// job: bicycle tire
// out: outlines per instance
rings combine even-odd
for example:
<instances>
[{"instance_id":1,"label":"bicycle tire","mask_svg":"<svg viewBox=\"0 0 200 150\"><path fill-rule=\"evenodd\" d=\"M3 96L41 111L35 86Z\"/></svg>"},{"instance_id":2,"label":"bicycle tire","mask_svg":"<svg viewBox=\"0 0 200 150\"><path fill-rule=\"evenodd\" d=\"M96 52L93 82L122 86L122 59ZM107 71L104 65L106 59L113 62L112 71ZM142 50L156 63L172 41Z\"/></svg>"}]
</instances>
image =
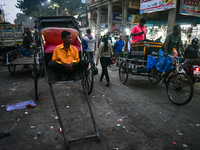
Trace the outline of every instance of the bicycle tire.
<instances>
[{"instance_id":1,"label":"bicycle tire","mask_svg":"<svg viewBox=\"0 0 200 150\"><path fill-rule=\"evenodd\" d=\"M129 74L128 63L126 61L122 61L120 64L119 71L119 76L121 83L125 84L127 82Z\"/></svg>"},{"instance_id":2,"label":"bicycle tire","mask_svg":"<svg viewBox=\"0 0 200 150\"><path fill-rule=\"evenodd\" d=\"M89 95L91 94L93 90L94 78L94 74L92 61L88 52L86 51L84 51L82 56L83 60L87 60L89 63L89 64L86 70L83 72L85 76L85 80L82 82L82 86L86 85L85 86L86 90L88 95Z\"/></svg>"},{"instance_id":3,"label":"bicycle tire","mask_svg":"<svg viewBox=\"0 0 200 150\"><path fill-rule=\"evenodd\" d=\"M155 77L152 76L150 71L149 73L148 71L148 77L149 81L153 84L156 84L160 82L161 81L160 76L158 73L157 69L155 72Z\"/></svg>"},{"instance_id":4,"label":"bicycle tire","mask_svg":"<svg viewBox=\"0 0 200 150\"><path fill-rule=\"evenodd\" d=\"M175 75L171 75L168 79L166 84L166 88L167 94L171 102L178 106L184 105L191 101L191 100L193 96L194 91L194 87L192 81L188 75L183 73L177 73L177 78Z\"/></svg>"}]
</instances>

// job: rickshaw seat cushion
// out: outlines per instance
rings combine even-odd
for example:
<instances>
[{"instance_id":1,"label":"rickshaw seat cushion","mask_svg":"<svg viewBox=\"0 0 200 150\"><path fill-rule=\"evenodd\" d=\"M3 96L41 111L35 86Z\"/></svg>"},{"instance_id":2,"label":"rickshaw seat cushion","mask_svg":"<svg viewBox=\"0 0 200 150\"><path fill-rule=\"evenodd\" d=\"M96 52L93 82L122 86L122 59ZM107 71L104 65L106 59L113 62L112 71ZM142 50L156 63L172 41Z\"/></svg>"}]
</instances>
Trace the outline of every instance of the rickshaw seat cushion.
<instances>
[{"instance_id":1,"label":"rickshaw seat cushion","mask_svg":"<svg viewBox=\"0 0 200 150\"><path fill-rule=\"evenodd\" d=\"M61 37L61 33L65 30L66 31L71 32L72 38L72 40L71 45L75 46L78 50L80 53L81 49L81 43L78 41L77 36L79 36L79 32L77 30L70 28L63 28L51 27L47 27L49 28L45 28L40 31L40 35L42 36L43 34L44 38L44 39L46 43L46 45L44 45L44 51L46 54L53 53L54 50L56 46L62 44L63 42Z\"/></svg>"},{"instance_id":2,"label":"rickshaw seat cushion","mask_svg":"<svg viewBox=\"0 0 200 150\"><path fill-rule=\"evenodd\" d=\"M45 54L49 54L53 53L53 52L57 45L58 47L58 44L46 44L46 46L44 46L44 50ZM81 52L81 48L77 45L74 45L70 44L75 47L76 47L79 52Z\"/></svg>"}]
</instances>

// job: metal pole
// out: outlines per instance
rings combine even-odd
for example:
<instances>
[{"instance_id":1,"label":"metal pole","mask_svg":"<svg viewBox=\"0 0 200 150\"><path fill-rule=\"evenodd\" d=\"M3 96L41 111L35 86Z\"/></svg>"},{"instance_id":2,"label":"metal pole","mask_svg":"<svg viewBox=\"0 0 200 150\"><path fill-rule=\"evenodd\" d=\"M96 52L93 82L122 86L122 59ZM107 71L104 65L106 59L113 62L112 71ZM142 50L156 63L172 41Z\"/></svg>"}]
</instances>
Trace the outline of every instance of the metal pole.
<instances>
[{"instance_id":1,"label":"metal pole","mask_svg":"<svg viewBox=\"0 0 200 150\"><path fill-rule=\"evenodd\" d=\"M87 7L87 3L86 5L86 27L88 27L88 14Z\"/></svg>"},{"instance_id":2,"label":"metal pole","mask_svg":"<svg viewBox=\"0 0 200 150\"><path fill-rule=\"evenodd\" d=\"M56 14L58 17L58 5L57 8Z\"/></svg>"}]
</instances>

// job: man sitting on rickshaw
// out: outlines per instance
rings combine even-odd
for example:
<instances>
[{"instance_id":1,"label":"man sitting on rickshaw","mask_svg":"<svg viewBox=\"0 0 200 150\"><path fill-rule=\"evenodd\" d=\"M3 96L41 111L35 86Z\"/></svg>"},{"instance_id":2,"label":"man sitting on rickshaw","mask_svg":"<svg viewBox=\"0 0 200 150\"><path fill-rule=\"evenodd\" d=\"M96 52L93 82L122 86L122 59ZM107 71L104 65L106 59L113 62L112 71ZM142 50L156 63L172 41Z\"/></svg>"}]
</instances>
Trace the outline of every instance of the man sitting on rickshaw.
<instances>
[{"instance_id":1,"label":"man sitting on rickshaw","mask_svg":"<svg viewBox=\"0 0 200 150\"><path fill-rule=\"evenodd\" d=\"M71 33L67 31L63 31L61 35L61 37L63 42L64 43L59 45L54 49L52 59L53 60L48 63L49 66L57 75L58 80L67 80L74 79L74 75L80 71L83 71L88 67L89 63L87 60L80 61L79 56L78 50L73 46L71 45L72 39Z\"/></svg>"}]
</instances>

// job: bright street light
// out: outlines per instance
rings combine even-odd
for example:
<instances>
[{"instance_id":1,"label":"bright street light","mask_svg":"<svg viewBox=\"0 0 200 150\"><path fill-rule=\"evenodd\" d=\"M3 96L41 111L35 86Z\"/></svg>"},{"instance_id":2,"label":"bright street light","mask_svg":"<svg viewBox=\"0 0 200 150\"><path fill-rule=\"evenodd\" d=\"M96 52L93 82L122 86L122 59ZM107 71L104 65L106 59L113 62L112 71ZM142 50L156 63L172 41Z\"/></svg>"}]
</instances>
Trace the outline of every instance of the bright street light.
<instances>
[{"instance_id":1,"label":"bright street light","mask_svg":"<svg viewBox=\"0 0 200 150\"><path fill-rule=\"evenodd\" d=\"M56 8L56 14L58 17L58 8L61 7L57 4L55 3L51 6L48 7L54 9Z\"/></svg>"},{"instance_id":2,"label":"bright street light","mask_svg":"<svg viewBox=\"0 0 200 150\"><path fill-rule=\"evenodd\" d=\"M51 0L48 0L48 2L51 2Z\"/></svg>"}]
</instances>

